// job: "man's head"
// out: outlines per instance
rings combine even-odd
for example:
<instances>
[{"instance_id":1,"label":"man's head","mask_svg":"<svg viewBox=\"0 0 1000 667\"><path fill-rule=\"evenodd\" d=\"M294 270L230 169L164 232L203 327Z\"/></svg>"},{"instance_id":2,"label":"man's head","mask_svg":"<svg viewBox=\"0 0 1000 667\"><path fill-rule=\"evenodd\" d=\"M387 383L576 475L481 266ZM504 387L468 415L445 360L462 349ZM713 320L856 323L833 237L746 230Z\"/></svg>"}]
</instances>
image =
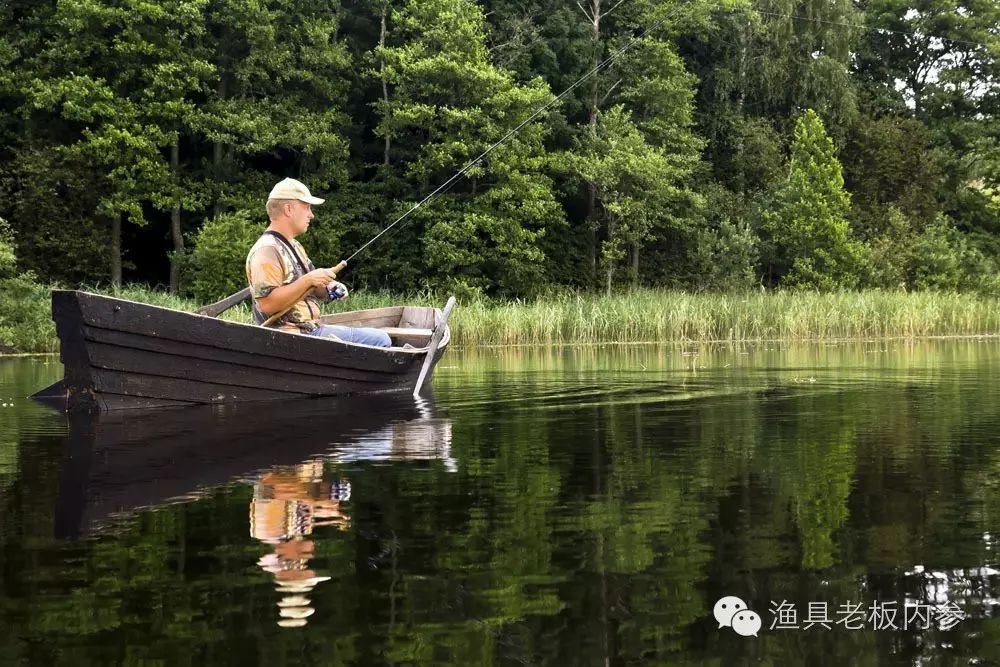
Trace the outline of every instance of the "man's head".
<instances>
[{"instance_id":1,"label":"man's head","mask_svg":"<svg viewBox=\"0 0 1000 667\"><path fill-rule=\"evenodd\" d=\"M324 203L324 199L313 197L307 187L302 183L294 179L286 178L275 185L268 197L266 208L268 216L272 224L281 227L283 232L290 236L295 237L305 232L308 228L309 223L314 217L311 209L312 205L319 205Z\"/></svg>"}]
</instances>

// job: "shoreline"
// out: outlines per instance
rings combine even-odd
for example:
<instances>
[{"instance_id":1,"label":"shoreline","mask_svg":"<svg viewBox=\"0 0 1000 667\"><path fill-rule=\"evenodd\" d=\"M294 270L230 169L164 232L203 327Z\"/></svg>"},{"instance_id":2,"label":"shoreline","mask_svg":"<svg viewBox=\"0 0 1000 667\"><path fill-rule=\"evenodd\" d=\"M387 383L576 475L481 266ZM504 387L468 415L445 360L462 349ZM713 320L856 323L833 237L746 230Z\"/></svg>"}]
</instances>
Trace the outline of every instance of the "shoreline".
<instances>
[{"instance_id":1,"label":"shoreline","mask_svg":"<svg viewBox=\"0 0 1000 667\"><path fill-rule=\"evenodd\" d=\"M605 296L590 293L560 292L529 301L475 300L458 306L451 320L452 345L457 348L482 348L588 345L740 345L781 342L834 344L866 341L1000 338L1000 298L973 293L863 291L859 292L793 292L693 293L654 289L641 289ZM37 307L14 310L25 314L19 318L0 315L0 342L15 351L0 357L57 353L58 341L48 308L39 308L49 289L40 285L29 298ZM399 305L441 305L445 300L435 295L404 295L359 291L348 302L327 305L324 314ZM194 311L201 303L140 286L129 286L115 290L90 290L115 297L188 312ZM250 324L249 310L244 305L222 315L223 319Z\"/></svg>"},{"instance_id":2,"label":"shoreline","mask_svg":"<svg viewBox=\"0 0 1000 667\"><path fill-rule=\"evenodd\" d=\"M601 347L702 346L751 346L768 344L823 345L861 344L885 342L958 341L1000 341L1000 332L989 334L968 334L912 336L899 336L864 338L808 338L734 339L637 341L595 341L538 343L482 344L471 343L450 346L451 350L460 351L507 349ZM60 352L0 353L0 360L39 357L58 357Z\"/></svg>"}]
</instances>

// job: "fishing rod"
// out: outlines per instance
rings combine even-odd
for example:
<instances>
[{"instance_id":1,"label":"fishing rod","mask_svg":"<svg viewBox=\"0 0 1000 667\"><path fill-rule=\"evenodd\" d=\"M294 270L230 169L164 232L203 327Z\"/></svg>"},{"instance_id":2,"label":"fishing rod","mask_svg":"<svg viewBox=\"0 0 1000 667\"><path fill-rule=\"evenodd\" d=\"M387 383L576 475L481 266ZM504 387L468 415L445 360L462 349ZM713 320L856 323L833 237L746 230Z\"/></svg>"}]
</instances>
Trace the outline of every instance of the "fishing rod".
<instances>
[{"instance_id":1,"label":"fishing rod","mask_svg":"<svg viewBox=\"0 0 1000 667\"><path fill-rule=\"evenodd\" d=\"M583 83L623 54L649 33L654 31L683 8L684 4L679 4L651 26L644 28L624 45L581 77L557 96L537 110L476 157L468 161L459 171L390 224L341 263L338 267L347 263L395 226L407 218L422 206L432 201L448 189L471 169L493 151L514 136L525 126L550 108Z\"/></svg>"},{"instance_id":2,"label":"fishing rod","mask_svg":"<svg viewBox=\"0 0 1000 667\"><path fill-rule=\"evenodd\" d=\"M556 97L538 109L479 155L466 163L459 171L390 224L335 267L338 272L348 265L346 264L398 224L402 222L422 206L431 202L446 191L472 168L495 149L504 144L525 126L557 103L580 85L610 64L648 34L657 29L683 8L684 4L679 4L652 25L644 28L624 45L586 73ZM828 21L795 15L784 15L774 12L755 10L759 13L780 18L809 21L846 27L859 28L869 31L875 30L906 35L915 34L903 31L869 27L862 25ZM938 37L949 41L985 47L982 43ZM616 8L625 0L620 0L612 9Z\"/></svg>"},{"instance_id":3,"label":"fishing rod","mask_svg":"<svg viewBox=\"0 0 1000 667\"><path fill-rule=\"evenodd\" d=\"M474 158L470 160L456 173L365 243L346 259L327 270L332 280L358 255L389 231L404 221L420 208L432 202L447 190L492 152L512 138L524 127L559 102L579 86L609 65L650 33L656 30L681 10L687 3L683 3L676 6L653 24L642 29L621 47L591 69L558 95L536 110L529 116ZM196 312L210 316L214 316L250 297L250 292L248 288L223 300L200 309ZM262 325L268 326L286 313L309 291L310 287L301 294L289 307L267 319Z\"/></svg>"}]
</instances>

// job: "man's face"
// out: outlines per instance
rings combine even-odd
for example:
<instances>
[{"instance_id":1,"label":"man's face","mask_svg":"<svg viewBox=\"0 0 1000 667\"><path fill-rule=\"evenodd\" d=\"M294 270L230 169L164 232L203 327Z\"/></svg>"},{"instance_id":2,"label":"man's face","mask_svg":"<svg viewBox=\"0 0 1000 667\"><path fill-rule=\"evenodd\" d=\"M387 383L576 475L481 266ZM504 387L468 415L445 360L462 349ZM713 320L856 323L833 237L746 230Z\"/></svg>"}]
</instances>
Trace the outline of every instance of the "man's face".
<instances>
[{"instance_id":1,"label":"man's face","mask_svg":"<svg viewBox=\"0 0 1000 667\"><path fill-rule=\"evenodd\" d=\"M308 228L310 222L314 216L311 205L301 201L295 200L290 203L288 210L291 222L297 236L303 234Z\"/></svg>"}]
</instances>

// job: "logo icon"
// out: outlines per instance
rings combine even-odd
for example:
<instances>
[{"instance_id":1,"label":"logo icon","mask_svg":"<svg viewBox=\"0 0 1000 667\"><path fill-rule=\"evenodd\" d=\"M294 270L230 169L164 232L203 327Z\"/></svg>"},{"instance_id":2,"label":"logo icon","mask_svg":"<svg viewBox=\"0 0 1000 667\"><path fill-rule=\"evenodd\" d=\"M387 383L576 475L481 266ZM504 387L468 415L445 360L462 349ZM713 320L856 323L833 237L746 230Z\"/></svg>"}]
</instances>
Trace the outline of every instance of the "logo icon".
<instances>
[{"instance_id":1,"label":"logo icon","mask_svg":"<svg viewBox=\"0 0 1000 667\"><path fill-rule=\"evenodd\" d=\"M715 603L713 612L719 628L730 627L738 634L745 637L752 636L756 637L762 625L761 618L759 614L749 608L746 602L735 596L724 596Z\"/></svg>"}]
</instances>

